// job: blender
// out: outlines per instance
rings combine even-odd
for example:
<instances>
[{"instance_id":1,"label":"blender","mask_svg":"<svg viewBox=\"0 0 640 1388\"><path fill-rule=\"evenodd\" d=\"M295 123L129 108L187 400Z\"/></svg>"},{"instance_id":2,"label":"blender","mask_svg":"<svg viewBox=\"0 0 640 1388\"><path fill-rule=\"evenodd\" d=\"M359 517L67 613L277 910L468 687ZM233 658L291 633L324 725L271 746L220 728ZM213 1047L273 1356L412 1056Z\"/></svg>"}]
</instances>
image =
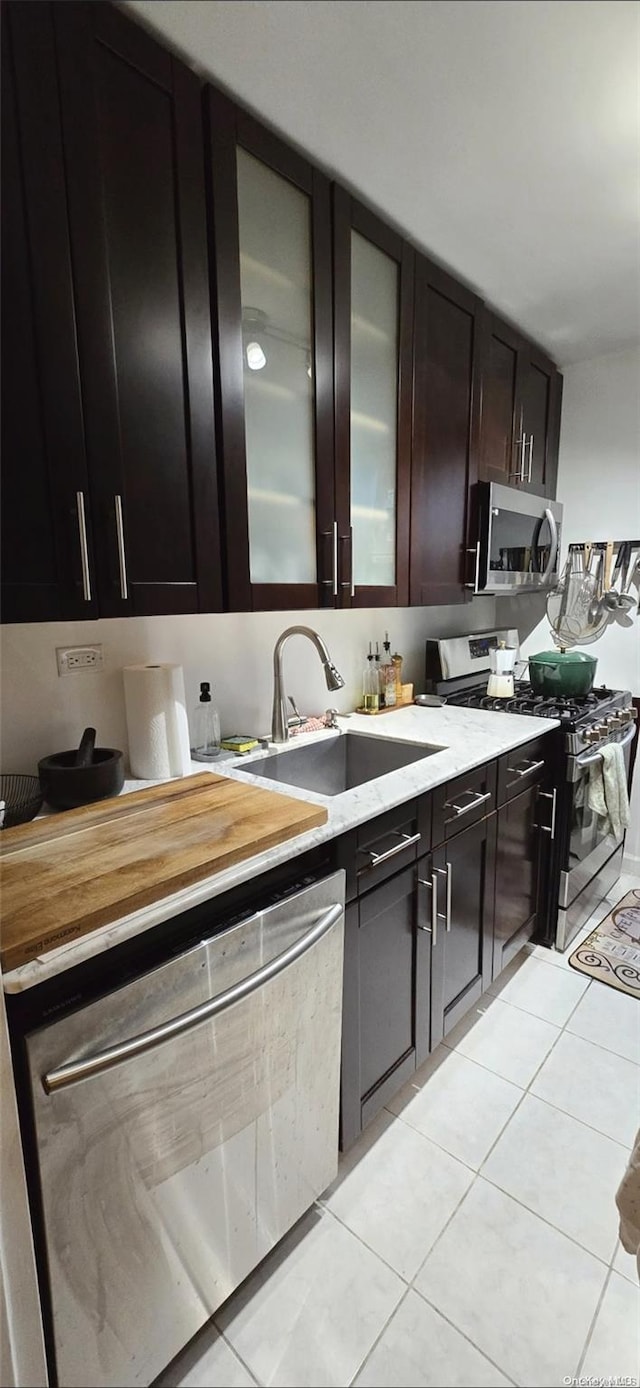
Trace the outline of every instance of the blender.
<instances>
[{"instance_id":1,"label":"blender","mask_svg":"<svg viewBox=\"0 0 640 1388\"><path fill-rule=\"evenodd\" d=\"M505 642L501 642L489 652L491 673L488 680L487 693L488 697L503 698L512 698L514 694L514 673L518 652L516 647L507 647Z\"/></svg>"}]
</instances>

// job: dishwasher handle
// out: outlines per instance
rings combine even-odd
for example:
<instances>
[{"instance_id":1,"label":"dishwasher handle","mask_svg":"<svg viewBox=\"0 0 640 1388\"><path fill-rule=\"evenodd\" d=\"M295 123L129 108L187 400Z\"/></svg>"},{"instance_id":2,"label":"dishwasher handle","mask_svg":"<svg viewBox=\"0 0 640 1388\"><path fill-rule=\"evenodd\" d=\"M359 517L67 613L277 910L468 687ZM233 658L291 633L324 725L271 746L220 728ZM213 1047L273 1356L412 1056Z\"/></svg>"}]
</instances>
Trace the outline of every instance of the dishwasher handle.
<instances>
[{"instance_id":1,"label":"dishwasher handle","mask_svg":"<svg viewBox=\"0 0 640 1388\"><path fill-rule=\"evenodd\" d=\"M343 914L343 905L337 902L327 910L310 930L286 950L262 967L239 982L211 999L160 1025L99 1052L81 1061L69 1063L49 1072L41 1078L45 1093L50 1094L102 1073L196 1027L244 999L301 957L337 923Z\"/></svg>"}]
</instances>

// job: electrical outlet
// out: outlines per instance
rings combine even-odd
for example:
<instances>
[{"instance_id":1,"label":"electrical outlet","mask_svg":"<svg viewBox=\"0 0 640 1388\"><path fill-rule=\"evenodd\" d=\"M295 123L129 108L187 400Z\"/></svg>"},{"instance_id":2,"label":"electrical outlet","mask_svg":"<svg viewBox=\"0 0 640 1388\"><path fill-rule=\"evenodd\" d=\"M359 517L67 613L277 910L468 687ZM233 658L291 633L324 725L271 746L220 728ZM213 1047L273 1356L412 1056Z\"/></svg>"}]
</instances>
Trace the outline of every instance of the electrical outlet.
<instances>
[{"instance_id":1,"label":"electrical outlet","mask_svg":"<svg viewBox=\"0 0 640 1388\"><path fill-rule=\"evenodd\" d=\"M82 671L99 671L104 668L102 643L97 645L62 648L56 648L57 667L59 676L66 675Z\"/></svg>"}]
</instances>

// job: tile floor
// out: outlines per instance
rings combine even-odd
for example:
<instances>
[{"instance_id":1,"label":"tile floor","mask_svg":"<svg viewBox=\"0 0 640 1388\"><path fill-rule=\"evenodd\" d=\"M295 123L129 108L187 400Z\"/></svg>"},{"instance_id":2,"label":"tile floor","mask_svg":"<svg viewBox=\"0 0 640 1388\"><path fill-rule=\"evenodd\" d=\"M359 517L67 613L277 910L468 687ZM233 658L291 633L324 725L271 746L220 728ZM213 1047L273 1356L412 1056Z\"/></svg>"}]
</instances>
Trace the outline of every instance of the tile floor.
<instances>
[{"instance_id":1,"label":"tile floor","mask_svg":"<svg viewBox=\"0 0 640 1388\"><path fill-rule=\"evenodd\" d=\"M565 958L533 945L520 953L469 1018L465 1018L342 1161L335 1183L157 1382L167 1388L239 1388L249 1384L410 1388L414 1386L557 1385L578 1377L640 1384L640 1293L635 1262L619 1245L614 1197L640 1117L640 1007L637 1001L572 970ZM585 928L586 934L638 879L625 874Z\"/></svg>"}]
</instances>

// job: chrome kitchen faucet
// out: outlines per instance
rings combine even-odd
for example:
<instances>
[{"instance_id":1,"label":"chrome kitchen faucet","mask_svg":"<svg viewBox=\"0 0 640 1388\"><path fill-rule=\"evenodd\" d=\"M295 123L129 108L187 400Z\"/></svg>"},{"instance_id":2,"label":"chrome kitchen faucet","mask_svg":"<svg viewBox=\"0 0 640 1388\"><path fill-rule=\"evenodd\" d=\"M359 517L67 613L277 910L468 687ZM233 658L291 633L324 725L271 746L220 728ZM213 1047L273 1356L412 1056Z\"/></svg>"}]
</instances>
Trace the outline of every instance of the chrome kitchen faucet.
<instances>
[{"instance_id":1,"label":"chrome kitchen faucet","mask_svg":"<svg viewBox=\"0 0 640 1388\"><path fill-rule=\"evenodd\" d=\"M336 691L344 686L344 680L333 663L324 642L317 632L309 627L297 624L287 629L279 636L274 649L274 684L272 722L272 740L276 743L286 742L289 737L289 728L292 723L299 723L299 719L290 720L287 713L287 702L283 685L283 647L290 636L298 634L306 637L311 641L318 653L324 669L326 683L328 691Z\"/></svg>"}]
</instances>

